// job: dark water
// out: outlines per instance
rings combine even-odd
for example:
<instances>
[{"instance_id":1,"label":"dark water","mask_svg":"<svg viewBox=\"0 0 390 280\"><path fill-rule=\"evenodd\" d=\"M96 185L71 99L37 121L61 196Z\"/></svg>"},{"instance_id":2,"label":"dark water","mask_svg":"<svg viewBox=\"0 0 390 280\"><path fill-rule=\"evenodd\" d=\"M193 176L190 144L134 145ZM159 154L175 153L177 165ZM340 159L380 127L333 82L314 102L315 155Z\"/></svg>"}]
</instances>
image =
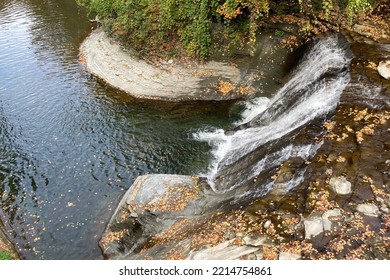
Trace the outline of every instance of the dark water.
<instances>
[{"instance_id":1,"label":"dark water","mask_svg":"<svg viewBox=\"0 0 390 280\"><path fill-rule=\"evenodd\" d=\"M208 103L180 104L164 104L153 102L137 101L123 94L111 91L95 81L78 62L78 47L90 31L91 27L84 11L78 9L73 0L0 0L0 190L1 216L22 257L28 259L99 259L102 255L97 243L120 197L138 175L149 173L166 173L195 174L206 170L210 159L209 146L190 137L195 131L206 126L223 127L230 121L229 104Z\"/></svg>"}]
</instances>

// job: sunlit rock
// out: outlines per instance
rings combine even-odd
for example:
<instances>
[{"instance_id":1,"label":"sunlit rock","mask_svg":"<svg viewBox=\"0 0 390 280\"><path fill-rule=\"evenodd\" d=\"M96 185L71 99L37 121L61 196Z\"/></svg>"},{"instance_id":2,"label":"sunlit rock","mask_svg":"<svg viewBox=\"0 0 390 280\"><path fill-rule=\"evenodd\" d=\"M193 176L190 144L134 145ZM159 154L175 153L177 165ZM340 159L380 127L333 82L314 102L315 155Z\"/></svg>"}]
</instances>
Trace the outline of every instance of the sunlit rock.
<instances>
[{"instance_id":1,"label":"sunlit rock","mask_svg":"<svg viewBox=\"0 0 390 280\"><path fill-rule=\"evenodd\" d=\"M337 217L341 217L342 214L340 209L333 209L326 211L322 216L323 226L324 230L329 231L333 228L332 227L333 220L337 218Z\"/></svg>"},{"instance_id":2,"label":"sunlit rock","mask_svg":"<svg viewBox=\"0 0 390 280\"><path fill-rule=\"evenodd\" d=\"M109 258L123 258L135 248L142 245L150 235L163 231L168 228L180 218L195 214L202 209L191 204L201 195L203 188L198 177L190 176L157 174L155 175L147 175L138 177L123 197L109 223L99 243L105 256Z\"/></svg>"},{"instance_id":3,"label":"sunlit rock","mask_svg":"<svg viewBox=\"0 0 390 280\"><path fill-rule=\"evenodd\" d=\"M251 246L239 246L231 245L229 240L225 242L217 245L203 250L192 252L189 255L187 259L194 260L223 260L221 259L231 260L238 259L243 256L248 255L255 252L259 250L259 248Z\"/></svg>"},{"instance_id":4,"label":"sunlit rock","mask_svg":"<svg viewBox=\"0 0 390 280\"><path fill-rule=\"evenodd\" d=\"M374 204L370 203L365 203L367 204L360 204L357 206L357 210L361 213L367 216L377 217L379 215L379 211L378 207Z\"/></svg>"},{"instance_id":5,"label":"sunlit rock","mask_svg":"<svg viewBox=\"0 0 390 280\"><path fill-rule=\"evenodd\" d=\"M347 195L351 193L351 183L348 181L347 181L345 177L341 176L339 177L332 177L329 182L329 184L334 192L340 195Z\"/></svg>"},{"instance_id":6,"label":"sunlit rock","mask_svg":"<svg viewBox=\"0 0 390 280\"><path fill-rule=\"evenodd\" d=\"M321 216L316 214L310 216L304 220L305 234L305 238L308 239L309 239L318 235L322 233L324 229L323 220Z\"/></svg>"},{"instance_id":7,"label":"sunlit rock","mask_svg":"<svg viewBox=\"0 0 390 280\"><path fill-rule=\"evenodd\" d=\"M386 60L388 61L383 61L379 62L377 69L379 74L384 78L386 79L390 79L390 60Z\"/></svg>"}]
</instances>

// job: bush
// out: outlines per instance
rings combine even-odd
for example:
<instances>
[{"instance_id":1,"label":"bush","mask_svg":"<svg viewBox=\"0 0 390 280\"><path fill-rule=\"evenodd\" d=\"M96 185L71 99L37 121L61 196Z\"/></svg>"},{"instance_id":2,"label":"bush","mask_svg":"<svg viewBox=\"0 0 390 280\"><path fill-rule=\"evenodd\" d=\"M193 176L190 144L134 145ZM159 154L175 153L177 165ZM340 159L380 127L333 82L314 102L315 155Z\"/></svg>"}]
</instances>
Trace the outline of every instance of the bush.
<instances>
[{"instance_id":1,"label":"bush","mask_svg":"<svg viewBox=\"0 0 390 280\"><path fill-rule=\"evenodd\" d=\"M183 53L205 59L211 54L213 45L212 28L214 22L223 26L222 41L235 48L244 46L248 44L254 50L256 35L263 19L267 17L271 6L273 11L279 13L292 13L297 12L295 7L299 7L299 12L305 15L314 15L322 10L327 18L332 10L343 9L351 23L356 14L360 13L371 7L370 3L378 0L255 0L111 0L75 0L81 5L85 5L90 13L96 13L103 23L107 30L123 39L131 48L143 53L151 54L159 51L163 54L172 53ZM283 7L279 9L274 7Z\"/></svg>"},{"instance_id":2,"label":"bush","mask_svg":"<svg viewBox=\"0 0 390 280\"><path fill-rule=\"evenodd\" d=\"M11 260L11 256L8 252L2 251L0 249L0 260Z\"/></svg>"},{"instance_id":3,"label":"bush","mask_svg":"<svg viewBox=\"0 0 390 280\"><path fill-rule=\"evenodd\" d=\"M212 46L212 22L224 23L225 28L225 36L232 41L239 32L241 38L253 39L258 27L257 20L268 13L268 0L228 0L224 1L210 0L185 0L181 1L171 0L76 0L81 5L85 5L90 13L95 13L102 20L105 27L116 34L119 35L135 49L142 52L154 52L158 50L165 52L170 51L177 46L176 42L180 43L185 53L204 59L210 55Z\"/></svg>"}]
</instances>

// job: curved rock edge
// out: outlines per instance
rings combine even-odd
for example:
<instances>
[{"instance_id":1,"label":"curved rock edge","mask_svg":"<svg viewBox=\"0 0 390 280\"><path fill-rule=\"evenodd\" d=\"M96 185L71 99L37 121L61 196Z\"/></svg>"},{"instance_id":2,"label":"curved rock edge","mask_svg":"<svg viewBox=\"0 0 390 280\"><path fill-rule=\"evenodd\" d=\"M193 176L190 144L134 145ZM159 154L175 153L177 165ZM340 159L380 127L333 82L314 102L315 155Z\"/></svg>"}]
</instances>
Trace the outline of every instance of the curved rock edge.
<instances>
[{"instance_id":1,"label":"curved rock edge","mask_svg":"<svg viewBox=\"0 0 390 280\"><path fill-rule=\"evenodd\" d=\"M245 82L245 69L240 69L233 65L223 62L212 61L202 64L193 63L189 65L180 64L170 60L166 62L154 63L139 59L133 56L120 45L119 43L108 37L102 29L99 28L95 30L85 39L80 48L80 60L86 67L89 72L110 86L126 93L136 98L169 101L209 100L216 101L239 99L252 93L251 89Z\"/></svg>"}]
</instances>

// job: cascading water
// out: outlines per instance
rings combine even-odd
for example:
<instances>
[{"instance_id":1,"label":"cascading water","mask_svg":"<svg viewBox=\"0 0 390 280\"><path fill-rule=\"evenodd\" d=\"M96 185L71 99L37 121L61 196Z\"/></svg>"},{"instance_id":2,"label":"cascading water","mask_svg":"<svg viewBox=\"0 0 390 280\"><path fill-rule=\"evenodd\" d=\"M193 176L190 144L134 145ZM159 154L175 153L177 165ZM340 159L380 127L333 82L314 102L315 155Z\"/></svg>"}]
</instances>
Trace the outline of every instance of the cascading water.
<instances>
[{"instance_id":1,"label":"cascading water","mask_svg":"<svg viewBox=\"0 0 390 280\"><path fill-rule=\"evenodd\" d=\"M214 159L206 176L215 192L223 193L234 190L256 177L262 176L264 172L279 165L291 157L298 157L307 161L317 150L322 145L313 141L308 144L293 144L288 140L293 139L299 129L315 119L323 116L335 109L341 94L349 81L348 69L352 56L346 41L339 36L331 36L315 43L300 64L288 82L270 99L263 97L259 97L247 102L240 122L236 123L237 128L228 132L221 129L210 131L201 131L195 134L195 138L201 141L206 141L213 146L213 153ZM285 187L289 189L300 183L303 177L304 170L300 170ZM273 184L265 183L260 191L263 192Z\"/></svg>"}]
</instances>

